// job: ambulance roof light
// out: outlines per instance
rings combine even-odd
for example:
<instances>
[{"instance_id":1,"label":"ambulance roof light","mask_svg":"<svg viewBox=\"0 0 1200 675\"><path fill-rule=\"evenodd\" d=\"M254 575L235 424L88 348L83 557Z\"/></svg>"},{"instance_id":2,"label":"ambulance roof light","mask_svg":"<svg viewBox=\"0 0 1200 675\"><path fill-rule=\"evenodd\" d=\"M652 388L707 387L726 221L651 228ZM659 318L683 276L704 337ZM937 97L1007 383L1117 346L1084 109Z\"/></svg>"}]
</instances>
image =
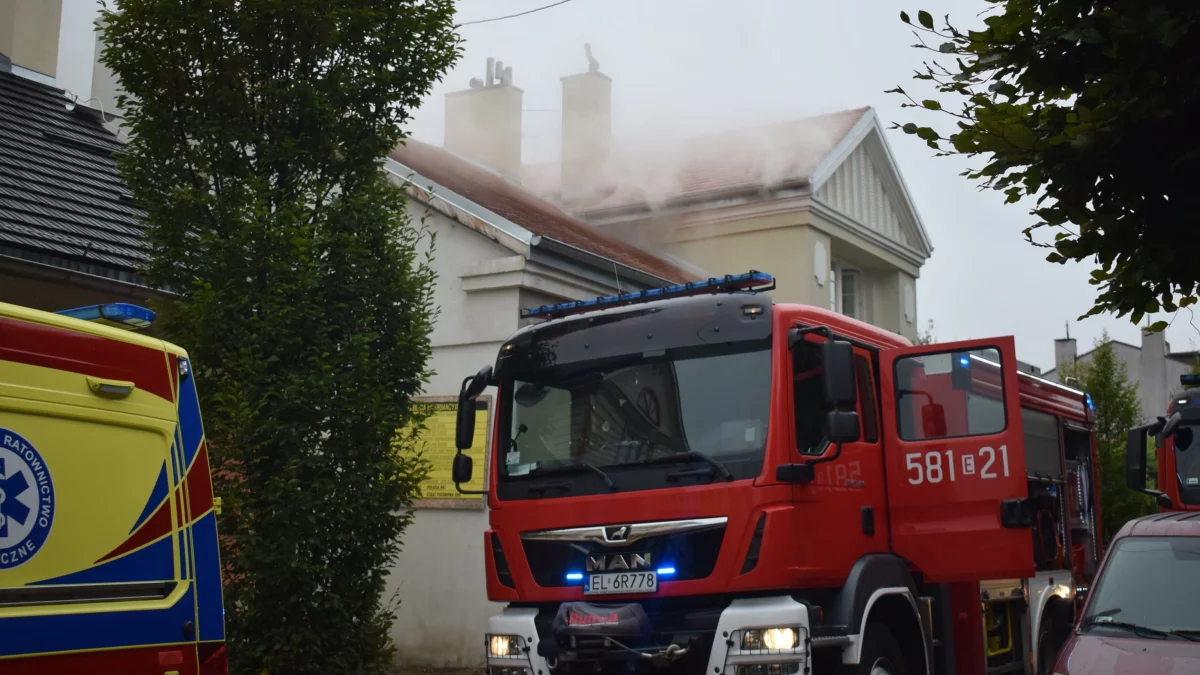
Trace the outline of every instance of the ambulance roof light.
<instances>
[{"instance_id":1,"label":"ambulance roof light","mask_svg":"<svg viewBox=\"0 0 1200 675\"><path fill-rule=\"evenodd\" d=\"M520 318L556 318L584 312L657 300L723 292L742 291L762 292L774 289L775 281L773 276L764 272L751 271L745 274L727 275L723 277L609 296L604 296L589 300L575 301L521 310Z\"/></svg>"},{"instance_id":2,"label":"ambulance roof light","mask_svg":"<svg viewBox=\"0 0 1200 675\"><path fill-rule=\"evenodd\" d=\"M87 306L56 312L57 314L77 319L94 322L128 330L133 330L149 327L155 319L155 311L127 303L107 303Z\"/></svg>"},{"instance_id":3,"label":"ambulance roof light","mask_svg":"<svg viewBox=\"0 0 1200 675\"><path fill-rule=\"evenodd\" d=\"M1180 383L1185 387L1195 387L1200 386L1200 374L1190 373L1180 375Z\"/></svg>"}]
</instances>

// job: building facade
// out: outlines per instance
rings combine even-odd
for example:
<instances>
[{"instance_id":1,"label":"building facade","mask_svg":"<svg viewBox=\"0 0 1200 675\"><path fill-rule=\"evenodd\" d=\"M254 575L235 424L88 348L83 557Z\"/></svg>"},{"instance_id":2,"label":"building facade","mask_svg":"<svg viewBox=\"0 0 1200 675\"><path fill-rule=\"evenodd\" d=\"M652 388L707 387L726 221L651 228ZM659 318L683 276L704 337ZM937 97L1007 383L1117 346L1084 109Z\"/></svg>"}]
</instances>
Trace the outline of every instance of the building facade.
<instances>
[{"instance_id":1,"label":"building facade","mask_svg":"<svg viewBox=\"0 0 1200 675\"><path fill-rule=\"evenodd\" d=\"M1116 358L1125 366L1130 383L1136 384L1143 421L1149 421L1166 414L1167 405L1173 395L1181 389L1180 376L1191 372L1199 356L1196 351L1172 352L1164 332L1150 333L1143 331L1140 346L1114 340L1112 344ZM1095 349L1079 354L1076 339L1067 337L1055 341L1055 367L1043 375L1049 379L1062 382L1066 377L1065 371L1078 363L1090 363Z\"/></svg>"},{"instance_id":2,"label":"building facade","mask_svg":"<svg viewBox=\"0 0 1200 675\"><path fill-rule=\"evenodd\" d=\"M560 162L525 167L523 177L529 187L595 227L651 250L661 251L717 273L763 270L777 276L776 299L829 308L913 339L918 335L916 281L933 248L890 151L879 118L869 107L697 137L618 146L611 133L611 81L594 63L591 71L562 78L562 146Z\"/></svg>"},{"instance_id":3,"label":"building facade","mask_svg":"<svg viewBox=\"0 0 1200 675\"><path fill-rule=\"evenodd\" d=\"M408 189L410 215L436 235L434 266L438 279L434 297L441 313L432 333L434 374L425 391L428 397L451 399L457 395L463 378L476 372L482 365L493 364L503 343L520 326L520 310L566 301L644 289L702 278L697 271L662 259L589 227L521 188L503 174L463 158L450 151L411 140L390 155L385 170ZM487 600L483 549L488 520L483 498L421 499L405 537L405 547L392 575L388 592L402 601L392 634L401 666L482 668L484 652L479 641L486 629L487 618L500 610ZM427 447L426 452L441 463L453 452L453 447ZM487 453L480 448L477 471L485 472Z\"/></svg>"}]
</instances>

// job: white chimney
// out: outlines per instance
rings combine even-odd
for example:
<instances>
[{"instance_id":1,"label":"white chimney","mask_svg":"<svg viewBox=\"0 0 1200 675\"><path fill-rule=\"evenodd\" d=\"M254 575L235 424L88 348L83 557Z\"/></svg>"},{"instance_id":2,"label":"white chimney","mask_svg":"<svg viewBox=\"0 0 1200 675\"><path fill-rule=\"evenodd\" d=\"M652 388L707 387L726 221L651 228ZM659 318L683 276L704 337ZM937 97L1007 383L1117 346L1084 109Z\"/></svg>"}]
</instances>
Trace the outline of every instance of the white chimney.
<instances>
[{"instance_id":1,"label":"white chimney","mask_svg":"<svg viewBox=\"0 0 1200 675\"><path fill-rule=\"evenodd\" d=\"M562 77L562 116L561 187L564 198L585 193L598 187L609 158L611 142L611 79L599 71L599 63L592 57L590 45L585 45L589 66L589 72Z\"/></svg>"},{"instance_id":2,"label":"white chimney","mask_svg":"<svg viewBox=\"0 0 1200 675\"><path fill-rule=\"evenodd\" d=\"M1077 343L1075 339L1069 338L1055 340L1055 366L1056 372L1060 381L1066 376L1065 369L1069 370L1074 366L1077 356Z\"/></svg>"},{"instance_id":3,"label":"white chimney","mask_svg":"<svg viewBox=\"0 0 1200 675\"><path fill-rule=\"evenodd\" d=\"M489 57L486 82L475 78L471 80L469 89L446 94L444 147L455 154L483 165L511 179L518 180L521 168L522 122L523 91L512 85L512 69Z\"/></svg>"},{"instance_id":4,"label":"white chimney","mask_svg":"<svg viewBox=\"0 0 1200 675\"><path fill-rule=\"evenodd\" d=\"M1142 412L1143 416L1151 418L1155 415L1161 415L1165 413L1172 387L1167 378L1167 366L1166 362L1167 346L1165 339L1165 331L1154 333L1143 331L1142 336L1139 369L1139 394L1145 408Z\"/></svg>"}]
</instances>

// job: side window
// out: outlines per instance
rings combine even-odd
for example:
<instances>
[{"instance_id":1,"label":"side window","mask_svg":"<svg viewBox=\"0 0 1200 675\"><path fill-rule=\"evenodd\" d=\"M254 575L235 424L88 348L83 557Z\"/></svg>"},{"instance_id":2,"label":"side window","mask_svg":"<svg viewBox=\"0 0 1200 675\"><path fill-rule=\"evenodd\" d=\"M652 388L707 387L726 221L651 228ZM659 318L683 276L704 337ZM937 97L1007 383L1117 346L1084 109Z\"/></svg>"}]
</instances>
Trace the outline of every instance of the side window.
<instances>
[{"instance_id":1,"label":"side window","mask_svg":"<svg viewBox=\"0 0 1200 675\"><path fill-rule=\"evenodd\" d=\"M1053 415L1022 407L1021 412L1027 475L1058 480L1062 479L1063 469L1061 463L1062 453L1060 449L1058 419Z\"/></svg>"},{"instance_id":2,"label":"side window","mask_svg":"<svg viewBox=\"0 0 1200 675\"><path fill-rule=\"evenodd\" d=\"M901 358L895 362L895 374L899 428L901 439L909 441L999 433L1006 428L1003 381L999 351L991 347L969 352L926 354Z\"/></svg>"},{"instance_id":3,"label":"side window","mask_svg":"<svg viewBox=\"0 0 1200 675\"><path fill-rule=\"evenodd\" d=\"M878 441L878 427L877 402L870 364L867 358L856 354L856 365L857 387L860 406L862 438L865 443L874 443Z\"/></svg>"},{"instance_id":4,"label":"side window","mask_svg":"<svg viewBox=\"0 0 1200 675\"><path fill-rule=\"evenodd\" d=\"M819 454L823 452L826 444L824 440L824 406L823 383L824 377L819 345L805 341L796 345L793 351L793 400L797 450L803 454Z\"/></svg>"}]
</instances>

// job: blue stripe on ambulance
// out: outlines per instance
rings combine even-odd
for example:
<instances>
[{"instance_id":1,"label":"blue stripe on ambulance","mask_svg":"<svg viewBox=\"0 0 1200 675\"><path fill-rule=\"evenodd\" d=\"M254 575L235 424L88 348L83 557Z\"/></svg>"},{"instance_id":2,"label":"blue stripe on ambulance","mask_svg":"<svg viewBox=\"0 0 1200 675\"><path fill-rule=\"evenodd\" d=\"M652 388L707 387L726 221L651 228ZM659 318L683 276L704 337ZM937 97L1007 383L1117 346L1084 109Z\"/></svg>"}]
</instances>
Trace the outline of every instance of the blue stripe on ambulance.
<instances>
[{"instance_id":1,"label":"blue stripe on ambulance","mask_svg":"<svg viewBox=\"0 0 1200 675\"><path fill-rule=\"evenodd\" d=\"M0 657L163 644L174 644L189 641L184 632L184 624L195 619L194 590L189 588L172 607L156 610L143 609L113 612L88 612L82 605L77 612L69 614L0 618Z\"/></svg>"},{"instance_id":2,"label":"blue stripe on ambulance","mask_svg":"<svg viewBox=\"0 0 1200 675\"><path fill-rule=\"evenodd\" d=\"M39 581L29 585L122 583L126 582L167 581L175 579L174 558L172 553L173 537L168 535L142 548L87 569L50 579Z\"/></svg>"}]
</instances>

